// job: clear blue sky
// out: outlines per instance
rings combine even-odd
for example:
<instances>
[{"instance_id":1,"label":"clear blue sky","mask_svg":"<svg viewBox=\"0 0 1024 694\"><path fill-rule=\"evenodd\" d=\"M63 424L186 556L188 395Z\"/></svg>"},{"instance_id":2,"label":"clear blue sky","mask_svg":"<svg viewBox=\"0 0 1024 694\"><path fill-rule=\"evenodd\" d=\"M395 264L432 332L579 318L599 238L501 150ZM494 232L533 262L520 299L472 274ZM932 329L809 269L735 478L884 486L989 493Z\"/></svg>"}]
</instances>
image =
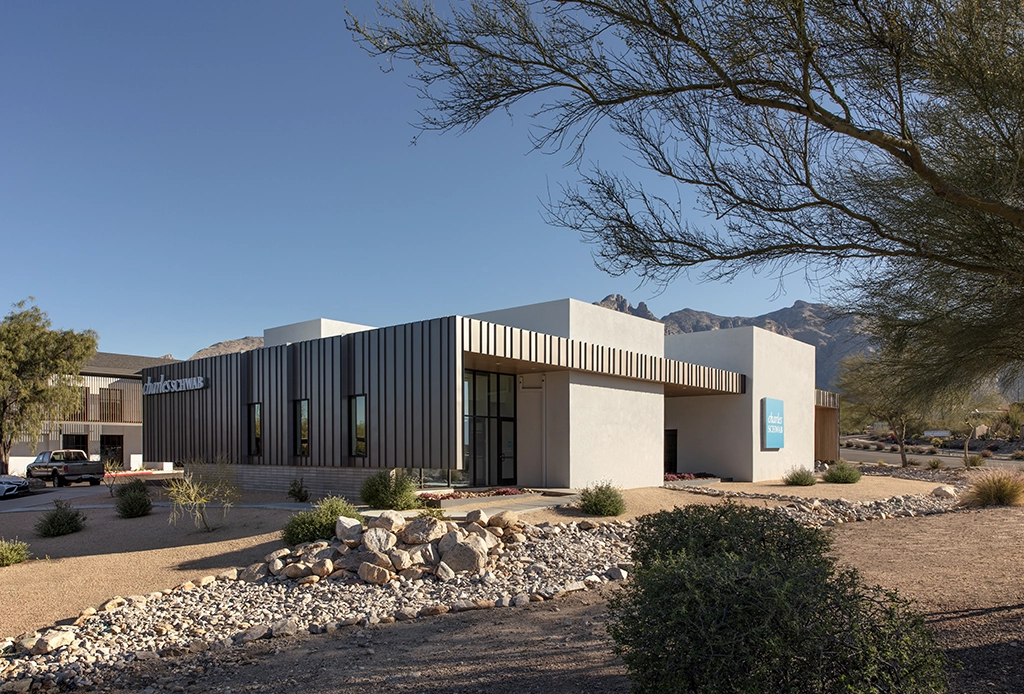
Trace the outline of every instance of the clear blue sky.
<instances>
[{"instance_id":1,"label":"clear blue sky","mask_svg":"<svg viewBox=\"0 0 1024 694\"><path fill-rule=\"evenodd\" d=\"M789 294L771 302L775 282L758 278L711 286L680 279L661 294L632 277L612 278L594 267L589 248L574 233L545 225L540 200L576 176L563 155L530 153L528 114L495 118L467 135L426 133L412 146L420 101L402 70L388 75L354 43L346 28L343 2L35 2L10 0L0 4L0 295L3 307L32 295L57 327L97 330L103 351L184 358L215 341L260 334L265 327L322 317L380 326L453 314L464 314L570 296L592 302L614 292L648 304L658 316L687 306L726 315L757 315L812 296L800 279L789 282ZM587 158L611 168L628 154L606 137L589 150ZM349 0L351 10L370 14L370 0Z\"/></svg>"}]
</instances>

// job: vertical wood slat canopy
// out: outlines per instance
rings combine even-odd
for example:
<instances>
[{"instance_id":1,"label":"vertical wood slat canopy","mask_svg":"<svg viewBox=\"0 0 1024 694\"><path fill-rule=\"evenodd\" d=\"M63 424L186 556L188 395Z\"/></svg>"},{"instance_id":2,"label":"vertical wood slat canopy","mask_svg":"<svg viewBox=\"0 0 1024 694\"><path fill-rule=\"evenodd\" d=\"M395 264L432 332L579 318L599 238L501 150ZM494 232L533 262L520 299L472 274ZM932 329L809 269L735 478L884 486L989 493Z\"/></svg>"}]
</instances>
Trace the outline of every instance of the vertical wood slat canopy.
<instances>
[{"instance_id":1,"label":"vertical wood slat canopy","mask_svg":"<svg viewBox=\"0 0 1024 694\"><path fill-rule=\"evenodd\" d=\"M144 396L144 456L150 461L222 460L257 465L296 465L314 467L417 468L454 469L462 465L463 418L462 383L464 367L477 368L479 359L487 359L484 370L523 373L529 371L570 370L664 384L666 395L743 394L746 376L737 373L459 316L447 317L149 368L142 375L153 380L205 377L206 389ZM366 397L366 455L353 455L349 398L361 395ZM308 401L308 455L296 454L294 402ZM251 455L248 447L250 404L261 403L261 454Z\"/></svg>"}]
</instances>

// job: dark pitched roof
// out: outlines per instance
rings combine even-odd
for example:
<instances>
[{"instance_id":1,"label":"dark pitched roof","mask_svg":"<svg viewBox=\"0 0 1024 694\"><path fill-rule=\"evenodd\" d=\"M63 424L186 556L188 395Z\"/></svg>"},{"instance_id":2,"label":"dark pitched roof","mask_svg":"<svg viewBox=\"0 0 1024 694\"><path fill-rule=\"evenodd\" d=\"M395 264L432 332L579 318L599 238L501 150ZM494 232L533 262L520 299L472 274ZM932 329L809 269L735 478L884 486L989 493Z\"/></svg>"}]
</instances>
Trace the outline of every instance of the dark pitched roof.
<instances>
[{"instance_id":1,"label":"dark pitched roof","mask_svg":"<svg viewBox=\"0 0 1024 694\"><path fill-rule=\"evenodd\" d=\"M95 356L79 372L84 375L127 376L140 374L141 369L173 363L179 361L172 358L159 358L101 352L97 352Z\"/></svg>"}]
</instances>

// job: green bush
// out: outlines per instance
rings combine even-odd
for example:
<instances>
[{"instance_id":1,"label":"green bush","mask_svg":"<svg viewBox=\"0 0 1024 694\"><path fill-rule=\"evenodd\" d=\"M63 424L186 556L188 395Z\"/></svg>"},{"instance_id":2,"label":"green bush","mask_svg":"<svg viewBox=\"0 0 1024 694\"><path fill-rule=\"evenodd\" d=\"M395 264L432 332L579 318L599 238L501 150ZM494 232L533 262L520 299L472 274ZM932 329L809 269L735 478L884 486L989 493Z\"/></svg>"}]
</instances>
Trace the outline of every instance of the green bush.
<instances>
[{"instance_id":1,"label":"green bush","mask_svg":"<svg viewBox=\"0 0 1024 694\"><path fill-rule=\"evenodd\" d=\"M961 501L963 505L973 507L1000 506L1017 506L1024 503L1024 475L1017 471L996 468L981 472L973 482Z\"/></svg>"},{"instance_id":2,"label":"green bush","mask_svg":"<svg viewBox=\"0 0 1024 694\"><path fill-rule=\"evenodd\" d=\"M908 458L907 461L907 466L916 467L921 465L921 461L920 459L912 458Z\"/></svg>"},{"instance_id":3,"label":"green bush","mask_svg":"<svg viewBox=\"0 0 1024 694\"><path fill-rule=\"evenodd\" d=\"M114 496L118 498L128 495L133 495L142 494L148 496L149 492L147 485L141 479L135 478L127 483L118 485L114 487Z\"/></svg>"},{"instance_id":4,"label":"green bush","mask_svg":"<svg viewBox=\"0 0 1024 694\"><path fill-rule=\"evenodd\" d=\"M972 455L967 458L966 463L966 467L981 467L985 465L985 460L982 456L978 455Z\"/></svg>"},{"instance_id":5,"label":"green bush","mask_svg":"<svg viewBox=\"0 0 1024 694\"><path fill-rule=\"evenodd\" d=\"M144 491L135 491L128 493L119 493L116 502L116 513L122 518L133 518L145 516L150 514L153 506L148 492Z\"/></svg>"},{"instance_id":6,"label":"green bush","mask_svg":"<svg viewBox=\"0 0 1024 694\"><path fill-rule=\"evenodd\" d=\"M994 452L988 449L984 449L979 452L979 453L982 457L987 459L990 458L994 457Z\"/></svg>"},{"instance_id":7,"label":"green bush","mask_svg":"<svg viewBox=\"0 0 1024 694\"><path fill-rule=\"evenodd\" d=\"M1024 450L1015 450L1010 456L1011 459L1016 460L1024 460Z\"/></svg>"},{"instance_id":8,"label":"green bush","mask_svg":"<svg viewBox=\"0 0 1024 694\"><path fill-rule=\"evenodd\" d=\"M375 509L409 510L422 507L422 503L416 494L417 487L415 482L412 478L389 470L385 470L365 480L361 488L360 495L364 503Z\"/></svg>"},{"instance_id":9,"label":"green bush","mask_svg":"<svg viewBox=\"0 0 1024 694\"><path fill-rule=\"evenodd\" d=\"M298 478L291 481L289 490L287 493L288 497L293 498L296 502L303 503L308 502L310 498L310 494L304 483L304 478Z\"/></svg>"},{"instance_id":10,"label":"green bush","mask_svg":"<svg viewBox=\"0 0 1024 694\"><path fill-rule=\"evenodd\" d=\"M830 483L849 484L858 482L862 475L859 469L843 461L840 461L830 467L822 476L823 481Z\"/></svg>"},{"instance_id":11,"label":"green bush","mask_svg":"<svg viewBox=\"0 0 1024 694\"><path fill-rule=\"evenodd\" d=\"M0 567L9 566L26 561L31 557L28 544L17 540L10 540L0 539Z\"/></svg>"},{"instance_id":12,"label":"green bush","mask_svg":"<svg viewBox=\"0 0 1024 694\"><path fill-rule=\"evenodd\" d=\"M292 546L306 542L332 539L335 534L335 524L338 517L348 517L364 522L363 516L356 511L353 505L343 498L338 496L332 496L323 499L315 504L311 510L299 512L291 517L282 530L282 536L285 543Z\"/></svg>"},{"instance_id":13,"label":"green bush","mask_svg":"<svg viewBox=\"0 0 1024 694\"><path fill-rule=\"evenodd\" d=\"M941 460L937 458L933 458L928 461L928 468L932 470L940 470L943 468L943 464Z\"/></svg>"},{"instance_id":14,"label":"green bush","mask_svg":"<svg viewBox=\"0 0 1024 694\"><path fill-rule=\"evenodd\" d=\"M944 692L944 657L923 620L898 594L864 586L855 570L840 570L828 555L829 541L825 535L767 510L726 505L718 507L690 507L639 518L636 536L641 542L634 548L635 575L609 602L609 631L632 679L634 692L760 693L765 692Z\"/></svg>"},{"instance_id":15,"label":"green bush","mask_svg":"<svg viewBox=\"0 0 1024 694\"><path fill-rule=\"evenodd\" d=\"M618 516L625 512L625 502L620 491L608 481L592 483L580 491L580 497L579 508L585 513L598 516Z\"/></svg>"},{"instance_id":16,"label":"green bush","mask_svg":"<svg viewBox=\"0 0 1024 694\"><path fill-rule=\"evenodd\" d=\"M943 445L943 439L936 437L931 439L930 443L932 447L937 448L941 448Z\"/></svg>"},{"instance_id":17,"label":"green bush","mask_svg":"<svg viewBox=\"0 0 1024 694\"><path fill-rule=\"evenodd\" d=\"M817 480L813 472L804 468L795 467L782 478L784 484L791 486L812 486L816 484Z\"/></svg>"},{"instance_id":18,"label":"green bush","mask_svg":"<svg viewBox=\"0 0 1024 694\"><path fill-rule=\"evenodd\" d=\"M54 508L46 512L38 522L35 527L36 532L42 537L55 537L77 532L83 529L86 518L81 511L73 507L67 502L62 499L57 499L53 502Z\"/></svg>"}]
</instances>

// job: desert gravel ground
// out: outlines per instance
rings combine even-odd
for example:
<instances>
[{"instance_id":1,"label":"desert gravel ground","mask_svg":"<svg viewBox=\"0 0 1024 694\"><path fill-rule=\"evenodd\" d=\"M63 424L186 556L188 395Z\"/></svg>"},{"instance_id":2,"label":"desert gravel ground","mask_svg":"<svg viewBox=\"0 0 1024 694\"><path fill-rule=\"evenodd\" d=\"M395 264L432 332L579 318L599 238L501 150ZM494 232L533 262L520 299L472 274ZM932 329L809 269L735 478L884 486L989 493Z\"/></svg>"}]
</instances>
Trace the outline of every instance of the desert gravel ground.
<instances>
[{"instance_id":1,"label":"desert gravel ground","mask_svg":"<svg viewBox=\"0 0 1024 694\"><path fill-rule=\"evenodd\" d=\"M606 598L613 586L523 608L463 613L295 639L251 644L247 647L137 664L111 683L116 691L363 691L496 692L627 692L629 682L604 630ZM917 600L945 651L965 666L951 674L951 692L1024 692L1024 581L1021 576L1024 553L1024 508L1003 508L843 525L831 530L839 560L858 569L867 581L895 589ZM143 593L171 586L228 567L245 565L281 545L276 533L291 512L275 509L233 509L213 533L198 532L187 520L168 526L166 508L145 519L119 520L112 509L89 509L86 531L48 541L32 535L37 513L0 514L0 537L17 535L31 543L34 554L51 558L0 569L0 635L10 635L75 617L80 609L117 594ZM866 476L856 485L818 485L809 488L740 484L734 488L747 492L793 494L859 500L930 491L935 483ZM626 491L628 518L686 503L718 503L719 499L654 488ZM528 521L567 521L581 514L573 509L553 509L530 514Z\"/></svg>"}]
</instances>

